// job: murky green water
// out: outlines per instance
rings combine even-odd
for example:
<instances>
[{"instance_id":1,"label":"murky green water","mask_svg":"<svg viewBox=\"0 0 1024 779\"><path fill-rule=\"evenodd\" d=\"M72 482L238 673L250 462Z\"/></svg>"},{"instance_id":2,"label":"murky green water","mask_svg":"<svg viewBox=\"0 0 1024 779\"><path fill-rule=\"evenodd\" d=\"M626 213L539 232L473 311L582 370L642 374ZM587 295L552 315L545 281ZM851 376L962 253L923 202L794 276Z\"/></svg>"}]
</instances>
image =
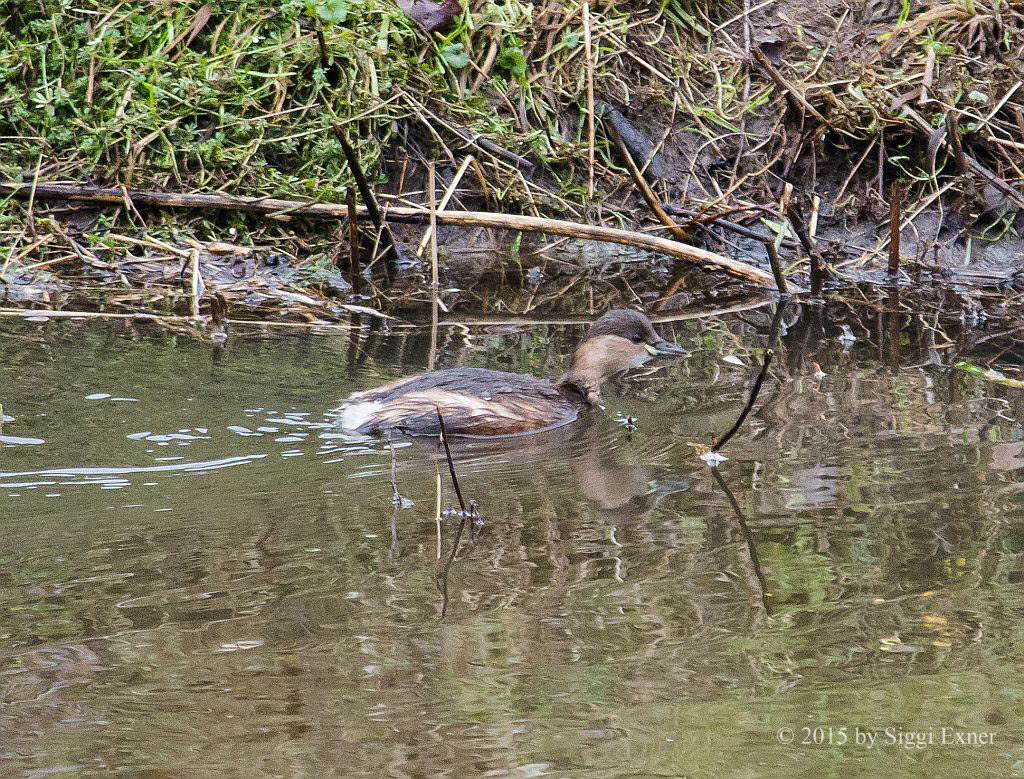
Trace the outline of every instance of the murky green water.
<instances>
[{"instance_id":1,"label":"murky green water","mask_svg":"<svg viewBox=\"0 0 1024 779\"><path fill-rule=\"evenodd\" d=\"M142 325L1 320L2 402L9 417L0 440L0 755L4 775L147 770L166 774L470 776L738 776L980 772L984 775L1024 774L1024 596L1022 592L1024 437L1022 392L941 367L958 349L918 322L872 324L846 352L835 324L792 311L762 400L714 478L686 442L709 440L733 421L754 378L771 311L764 310L663 326L693 352L688 358L622 379L606 391L606 415L543 439L457 448L463 490L479 502L485 524L464 534L449 569L457 519L434 524L435 447L429 442L396 448L398 489L414 506L393 509L388 447L347 439L325 425L324 412L350 391L424 368L430 351L427 331L316 335L237 329L223 348ZM437 365L467 364L556 374L579 327L442 328Z\"/></svg>"}]
</instances>

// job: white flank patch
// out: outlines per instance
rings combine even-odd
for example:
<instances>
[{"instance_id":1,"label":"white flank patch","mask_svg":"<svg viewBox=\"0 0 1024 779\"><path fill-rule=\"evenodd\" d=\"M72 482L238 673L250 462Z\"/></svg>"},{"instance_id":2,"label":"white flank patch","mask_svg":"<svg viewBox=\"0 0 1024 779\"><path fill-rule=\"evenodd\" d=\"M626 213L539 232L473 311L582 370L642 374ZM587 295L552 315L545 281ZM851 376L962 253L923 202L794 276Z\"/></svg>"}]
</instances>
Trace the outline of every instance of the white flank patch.
<instances>
[{"instance_id":1,"label":"white flank patch","mask_svg":"<svg viewBox=\"0 0 1024 779\"><path fill-rule=\"evenodd\" d=\"M348 430L356 430L380 411L383 405L380 401L365 401L342 406L333 412L339 419L341 427Z\"/></svg>"}]
</instances>

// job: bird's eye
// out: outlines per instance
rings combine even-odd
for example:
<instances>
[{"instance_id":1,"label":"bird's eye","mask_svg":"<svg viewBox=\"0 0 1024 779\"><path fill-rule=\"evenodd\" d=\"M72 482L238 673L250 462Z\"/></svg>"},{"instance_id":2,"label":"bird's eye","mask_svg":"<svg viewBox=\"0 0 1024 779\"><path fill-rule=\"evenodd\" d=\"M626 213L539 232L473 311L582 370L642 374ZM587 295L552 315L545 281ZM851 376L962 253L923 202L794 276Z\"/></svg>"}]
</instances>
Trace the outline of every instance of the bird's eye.
<instances>
[{"instance_id":1,"label":"bird's eye","mask_svg":"<svg viewBox=\"0 0 1024 779\"><path fill-rule=\"evenodd\" d=\"M644 338L642 334L637 334L633 336L632 341L637 344L640 344L644 342Z\"/></svg>"}]
</instances>

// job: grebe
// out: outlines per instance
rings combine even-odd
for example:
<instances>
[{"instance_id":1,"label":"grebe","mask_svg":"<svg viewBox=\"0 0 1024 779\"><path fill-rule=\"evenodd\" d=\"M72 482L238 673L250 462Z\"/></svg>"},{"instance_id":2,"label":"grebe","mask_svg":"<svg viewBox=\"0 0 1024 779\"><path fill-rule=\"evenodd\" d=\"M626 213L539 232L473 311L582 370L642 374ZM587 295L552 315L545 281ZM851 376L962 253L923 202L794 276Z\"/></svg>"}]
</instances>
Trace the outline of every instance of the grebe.
<instances>
[{"instance_id":1,"label":"grebe","mask_svg":"<svg viewBox=\"0 0 1024 779\"><path fill-rule=\"evenodd\" d=\"M600 403L600 384L613 375L646 362L656 355L684 355L684 348L661 339L646 316L630 309L611 310L593 323L575 349L569 368L554 382L533 376L478 368L453 368L407 377L371 390L354 393L336 410L342 428L359 434L376 435L391 432L413 435L437 434L439 430L438 409L442 413L448 434L479 438L531 434L572 423L582 410Z\"/></svg>"}]
</instances>

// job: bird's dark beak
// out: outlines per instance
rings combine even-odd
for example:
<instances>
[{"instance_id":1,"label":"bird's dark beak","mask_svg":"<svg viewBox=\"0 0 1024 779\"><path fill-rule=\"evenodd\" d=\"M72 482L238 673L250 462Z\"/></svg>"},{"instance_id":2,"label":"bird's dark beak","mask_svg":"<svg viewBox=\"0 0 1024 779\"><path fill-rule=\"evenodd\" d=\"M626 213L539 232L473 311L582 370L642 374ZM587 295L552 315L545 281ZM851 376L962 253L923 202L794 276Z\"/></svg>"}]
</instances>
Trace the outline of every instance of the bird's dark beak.
<instances>
[{"instance_id":1,"label":"bird's dark beak","mask_svg":"<svg viewBox=\"0 0 1024 779\"><path fill-rule=\"evenodd\" d=\"M677 344L663 340L659 340L652 344L645 344L646 348L651 355L658 356L679 356L687 354L686 349Z\"/></svg>"}]
</instances>

